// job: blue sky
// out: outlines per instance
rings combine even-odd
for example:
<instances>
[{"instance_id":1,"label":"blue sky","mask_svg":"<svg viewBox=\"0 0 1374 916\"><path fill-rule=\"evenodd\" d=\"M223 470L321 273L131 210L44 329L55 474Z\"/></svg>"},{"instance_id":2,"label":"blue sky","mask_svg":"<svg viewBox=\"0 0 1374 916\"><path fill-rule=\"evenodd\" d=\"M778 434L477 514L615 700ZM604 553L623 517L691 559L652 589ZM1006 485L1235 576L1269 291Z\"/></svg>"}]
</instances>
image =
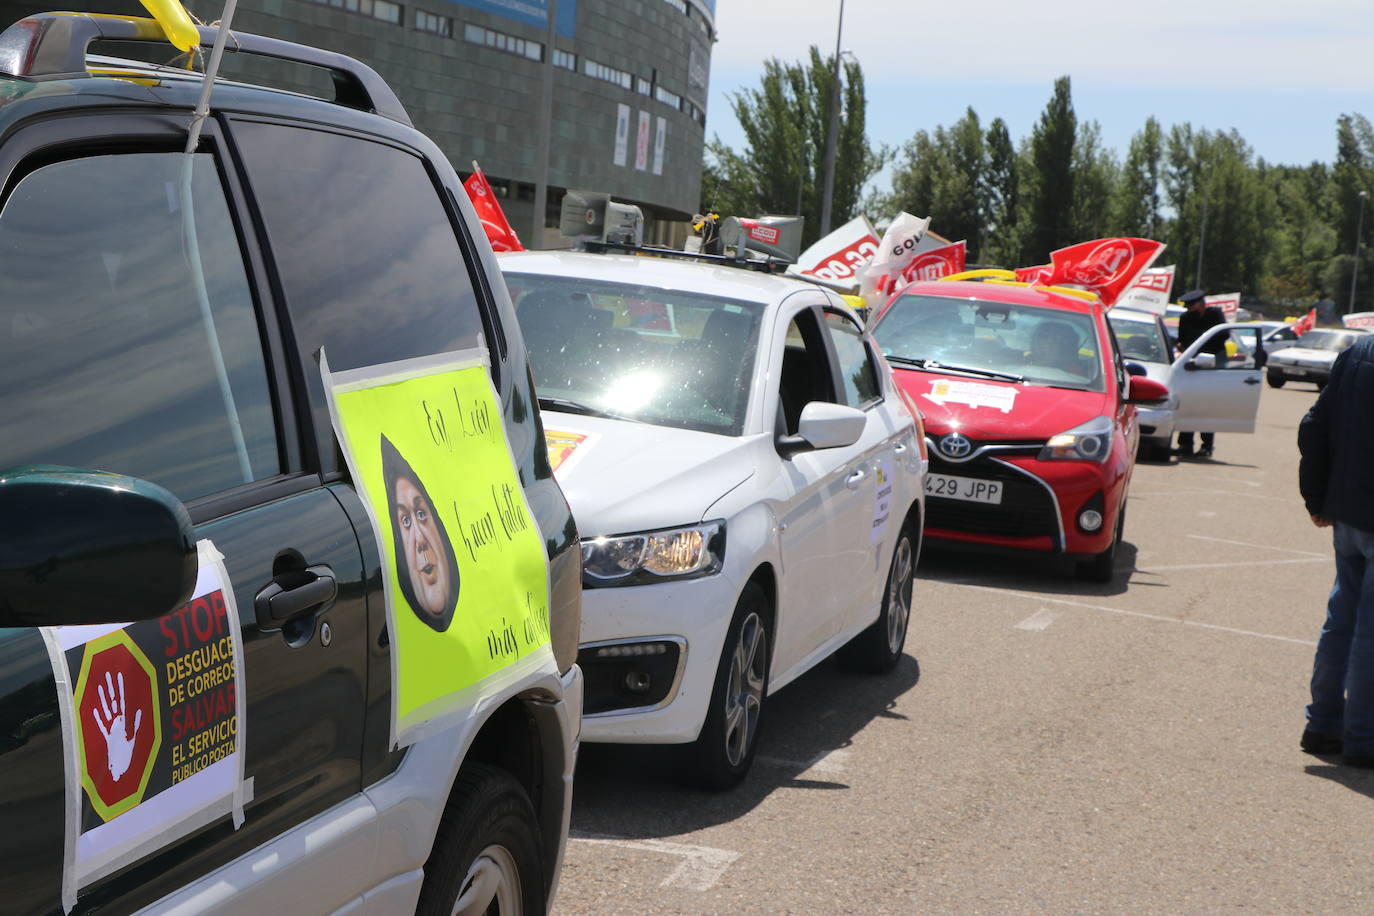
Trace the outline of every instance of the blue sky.
<instances>
[{"instance_id":1,"label":"blue sky","mask_svg":"<svg viewBox=\"0 0 1374 916\"><path fill-rule=\"evenodd\" d=\"M868 97L867 128L872 140L897 147L919 130L952 124L972 105L985 127L995 116L1005 119L1015 143L1028 135L1050 97L1055 77L1069 75L1078 120L1098 120L1105 143L1123 157L1131 138L1152 114L1164 127L1189 121L1195 128L1234 129L1268 162L1294 164L1334 160L1336 119L1344 112L1374 117L1374 11L1369 0L1284 0L1159 0L1140 4L1055 0L1034 4L1010 0L952 3L845 0L842 44L863 65ZM718 44L714 45L706 133L740 149L744 139L730 109L728 94L757 85L764 59L802 60L812 43L833 54L840 0L720 0L717 7Z\"/></svg>"}]
</instances>

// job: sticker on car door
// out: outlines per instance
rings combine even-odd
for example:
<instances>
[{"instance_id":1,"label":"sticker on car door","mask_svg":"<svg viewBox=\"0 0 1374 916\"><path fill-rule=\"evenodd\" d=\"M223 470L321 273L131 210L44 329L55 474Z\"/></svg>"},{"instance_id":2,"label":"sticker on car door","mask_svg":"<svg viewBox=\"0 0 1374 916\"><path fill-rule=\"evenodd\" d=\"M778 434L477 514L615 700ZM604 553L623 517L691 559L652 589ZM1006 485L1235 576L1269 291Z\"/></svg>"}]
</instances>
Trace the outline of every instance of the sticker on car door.
<instances>
[{"instance_id":1,"label":"sticker on car door","mask_svg":"<svg viewBox=\"0 0 1374 916\"><path fill-rule=\"evenodd\" d=\"M381 549L392 672L392 746L402 748L471 714L479 702L536 671L550 659L548 553L518 477L484 348L332 373L322 353L321 366L335 430Z\"/></svg>"},{"instance_id":2,"label":"sticker on car door","mask_svg":"<svg viewBox=\"0 0 1374 916\"><path fill-rule=\"evenodd\" d=\"M891 514L894 479L894 462L889 459L881 459L874 464L875 480L875 495L869 539L870 546L880 542L889 525Z\"/></svg>"},{"instance_id":3,"label":"sticker on car door","mask_svg":"<svg viewBox=\"0 0 1374 916\"><path fill-rule=\"evenodd\" d=\"M64 738L68 819L62 904L67 911L75 906L78 890L224 816L231 815L236 828L243 822L243 805L251 799L251 781L244 781L245 700L242 640L233 591L220 554L208 539L198 542L198 577L191 601L164 617L131 623L52 627L42 629L57 682Z\"/></svg>"}]
</instances>

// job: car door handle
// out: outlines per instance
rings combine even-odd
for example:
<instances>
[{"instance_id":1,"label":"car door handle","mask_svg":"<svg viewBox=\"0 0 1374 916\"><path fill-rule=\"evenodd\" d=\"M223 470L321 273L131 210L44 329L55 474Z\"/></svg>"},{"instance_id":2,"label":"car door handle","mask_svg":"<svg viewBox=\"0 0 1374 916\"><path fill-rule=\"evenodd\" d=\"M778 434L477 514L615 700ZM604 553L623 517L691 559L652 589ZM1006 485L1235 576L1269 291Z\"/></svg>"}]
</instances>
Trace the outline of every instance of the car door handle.
<instances>
[{"instance_id":1,"label":"car door handle","mask_svg":"<svg viewBox=\"0 0 1374 916\"><path fill-rule=\"evenodd\" d=\"M1247 377L1244 379L1244 383L1250 385L1254 385L1259 384L1259 377Z\"/></svg>"},{"instance_id":2,"label":"car door handle","mask_svg":"<svg viewBox=\"0 0 1374 916\"><path fill-rule=\"evenodd\" d=\"M333 602L338 593L338 584L331 568L326 565L317 565L301 570L293 570L279 574L255 595L254 605L259 627L263 629L277 629L285 622Z\"/></svg>"},{"instance_id":3,"label":"car door handle","mask_svg":"<svg viewBox=\"0 0 1374 916\"><path fill-rule=\"evenodd\" d=\"M851 473L845 480L846 486L852 489L857 489L866 476L866 471L861 468Z\"/></svg>"},{"instance_id":4,"label":"car door handle","mask_svg":"<svg viewBox=\"0 0 1374 916\"><path fill-rule=\"evenodd\" d=\"M904 444L899 442L894 445L893 448L894 453L899 455L905 453L907 450L907 446Z\"/></svg>"}]
</instances>

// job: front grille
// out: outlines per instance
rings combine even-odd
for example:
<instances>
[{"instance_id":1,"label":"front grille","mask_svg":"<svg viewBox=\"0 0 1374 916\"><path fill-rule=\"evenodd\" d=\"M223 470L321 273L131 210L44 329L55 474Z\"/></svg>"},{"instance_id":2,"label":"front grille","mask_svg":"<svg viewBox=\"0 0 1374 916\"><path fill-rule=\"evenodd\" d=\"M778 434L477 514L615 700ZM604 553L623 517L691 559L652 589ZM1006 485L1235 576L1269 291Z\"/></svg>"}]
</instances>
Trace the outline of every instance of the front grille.
<instances>
[{"instance_id":1,"label":"front grille","mask_svg":"<svg viewBox=\"0 0 1374 916\"><path fill-rule=\"evenodd\" d=\"M986 480L997 480L1003 482L1002 501L996 505L959 500L928 495L926 504L927 524L931 527L992 536L1021 538L1049 536L1058 540L1059 530L1056 510L1052 495L1045 487L1006 465L984 456L963 464L947 463L932 452L930 459L930 472Z\"/></svg>"}]
</instances>

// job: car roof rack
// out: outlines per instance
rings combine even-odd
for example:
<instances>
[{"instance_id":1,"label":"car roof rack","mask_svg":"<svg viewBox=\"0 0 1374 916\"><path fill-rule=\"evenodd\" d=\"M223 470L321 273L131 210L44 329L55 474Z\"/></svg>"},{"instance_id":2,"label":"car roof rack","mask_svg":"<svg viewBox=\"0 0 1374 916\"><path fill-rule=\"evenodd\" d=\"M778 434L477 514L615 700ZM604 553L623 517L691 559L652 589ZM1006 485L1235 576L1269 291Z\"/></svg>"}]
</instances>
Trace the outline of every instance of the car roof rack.
<instances>
[{"instance_id":1,"label":"car roof rack","mask_svg":"<svg viewBox=\"0 0 1374 916\"><path fill-rule=\"evenodd\" d=\"M698 261L723 266L736 267L766 273L779 274L784 271L789 262L773 259L764 260L712 254L651 246L639 246L618 242L591 240L583 240L582 249L591 253L623 253Z\"/></svg>"},{"instance_id":2,"label":"car roof rack","mask_svg":"<svg viewBox=\"0 0 1374 916\"><path fill-rule=\"evenodd\" d=\"M114 15L56 12L26 17L0 33L0 73L32 82L90 77L86 63L87 49L94 40L163 42L167 39L162 28L154 19ZM330 72L335 91L334 104L371 112L409 126L414 126L397 96L377 72L361 62L335 52L253 34L231 31L225 51L264 57L322 68ZM216 27L197 25L202 48L212 46L219 31Z\"/></svg>"},{"instance_id":3,"label":"car roof rack","mask_svg":"<svg viewBox=\"0 0 1374 916\"><path fill-rule=\"evenodd\" d=\"M1100 297L1090 290L1058 285L1038 285L1016 279L1014 271L998 268L979 268L940 277L938 281L954 281L979 282L1035 288L1071 296L1090 302L1100 302Z\"/></svg>"}]
</instances>

